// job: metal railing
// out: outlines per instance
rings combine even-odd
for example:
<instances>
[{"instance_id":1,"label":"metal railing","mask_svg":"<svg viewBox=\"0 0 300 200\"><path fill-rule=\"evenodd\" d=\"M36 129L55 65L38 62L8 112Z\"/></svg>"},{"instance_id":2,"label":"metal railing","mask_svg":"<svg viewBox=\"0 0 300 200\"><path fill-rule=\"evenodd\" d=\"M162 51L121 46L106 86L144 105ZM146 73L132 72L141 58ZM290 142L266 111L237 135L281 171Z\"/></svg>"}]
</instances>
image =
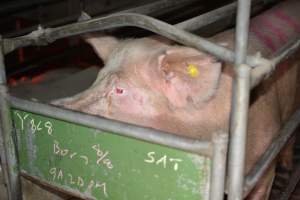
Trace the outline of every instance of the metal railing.
<instances>
[{"instance_id":1,"label":"metal railing","mask_svg":"<svg viewBox=\"0 0 300 200\"><path fill-rule=\"evenodd\" d=\"M72 122L103 130L111 131L115 133L188 151L212 156L212 171L210 193L210 200L223 200L225 173L225 167L227 152L227 134L216 134L211 141L203 141L193 140L163 132L93 116L48 105L19 99L11 96L7 93L3 56L18 48L33 45L46 45L58 39L84 33L118 27L131 26L143 28L164 36L182 44L203 50L221 59L235 64L236 77L234 87L231 117L231 135L229 149L228 200L239 200L251 190L257 182L266 168L270 163L296 128L300 121L299 111L293 116L270 146L246 179L244 175L246 134L250 90L272 71L276 65L294 51L300 44L299 37L282 49L278 55L270 59L263 58L259 56L247 55L247 47L251 0L239 0L238 4L234 3L223 7L174 26L148 16L134 13L120 13L54 28L40 29L27 35L14 38L6 38L1 41L3 54L0 51L0 83L1 129L5 155L1 155L6 165L5 171L9 186L10 199L17 199L19 193L18 188L18 171L12 170L17 168L17 162L12 131L11 117L9 110L10 106ZM236 43L236 53L232 51L186 31L201 27L232 14L237 4ZM137 132L143 132L148 133L142 135ZM216 18L216 12L220 14Z\"/></svg>"}]
</instances>

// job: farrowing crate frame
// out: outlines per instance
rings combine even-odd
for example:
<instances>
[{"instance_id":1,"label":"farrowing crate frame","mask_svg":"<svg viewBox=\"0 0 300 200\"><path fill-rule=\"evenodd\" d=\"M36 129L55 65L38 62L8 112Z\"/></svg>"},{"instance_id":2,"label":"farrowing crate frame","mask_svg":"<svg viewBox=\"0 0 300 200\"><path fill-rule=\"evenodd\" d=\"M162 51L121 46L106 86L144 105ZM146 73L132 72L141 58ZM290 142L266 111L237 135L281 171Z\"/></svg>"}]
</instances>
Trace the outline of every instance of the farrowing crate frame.
<instances>
[{"instance_id":1,"label":"farrowing crate frame","mask_svg":"<svg viewBox=\"0 0 300 200\"><path fill-rule=\"evenodd\" d=\"M211 141L198 141L180 137L159 131L104 119L44 104L23 100L10 96L7 90L4 60L4 55L16 49L31 45L45 45L59 39L88 32L103 30L116 27L133 26L146 29L188 46L203 50L223 60L235 63L236 72L235 87L233 94L233 102L234 108L231 113L231 135L229 148L228 175L228 184L227 191L229 200L238 200L243 198L253 187L290 137L300 122L300 110L296 111L280 132L280 134L273 142L250 173L244 178L246 132L250 90L275 69L276 65L293 52L300 46L300 35L287 45L272 59L267 59L257 56L247 55L248 32L251 6L251 0L239 0L238 3L233 3L173 26L146 15L149 10L161 9L175 3L171 0L163 0L155 3L107 16L53 28L39 29L27 35L14 38L1 38L0 61L0 95L1 137L2 141L1 158L8 186L8 195L10 200L18 199L20 193L18 171L12 170L18 168L12 125L10 109L11 106L15 108L84 125L93 128L109 131L141 140L202 154L211 154L213 163L212 164L210 195L209 200L219 200L223 199L225 184L225 169L227 154L228 139L225 133ZM234 13L237 7L235 52L210 42L187 31L191 31L209 24ZM143 137L137 132L144 132ZM252 5L258 2L252 1Z\"/></svg>"}]
</instances>

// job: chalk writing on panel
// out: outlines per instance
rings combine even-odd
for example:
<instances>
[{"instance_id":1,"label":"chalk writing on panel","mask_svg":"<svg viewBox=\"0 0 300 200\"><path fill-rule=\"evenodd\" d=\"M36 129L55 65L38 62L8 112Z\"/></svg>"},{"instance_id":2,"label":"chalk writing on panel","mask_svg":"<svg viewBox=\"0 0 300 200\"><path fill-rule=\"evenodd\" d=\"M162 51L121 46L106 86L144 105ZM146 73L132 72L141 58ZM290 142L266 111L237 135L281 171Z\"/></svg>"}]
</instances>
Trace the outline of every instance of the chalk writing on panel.
<instances>
[{"instance_id":1,"label":"chalk writing on panel","mask_svg":"<svg viewBox=\"0 0 300 200\"><path fill-rule=\"evenodd\" d=\"M108 199L112 200L121 199L136 199L136 198L148 200L171 199L177 200L182 199L198 200L205 199L209 186L206 181L209 180L209 173L208 169L209 163L207 159L169 148L113 134L100 131L71 123L37 115L32 113L14 110L13 114L17 131L21 168L30 174L41 178L60 187L82 193L97 199Z\"/></svg>"}]
</instances>

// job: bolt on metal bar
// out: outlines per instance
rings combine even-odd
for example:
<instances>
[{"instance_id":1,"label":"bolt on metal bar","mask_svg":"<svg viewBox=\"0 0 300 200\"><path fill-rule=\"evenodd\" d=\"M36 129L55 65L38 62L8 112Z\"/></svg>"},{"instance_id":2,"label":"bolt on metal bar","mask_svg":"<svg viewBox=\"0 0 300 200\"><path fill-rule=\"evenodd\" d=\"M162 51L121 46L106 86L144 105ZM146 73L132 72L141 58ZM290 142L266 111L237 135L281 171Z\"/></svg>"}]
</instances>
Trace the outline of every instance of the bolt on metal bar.
<instances>
[{"instance_id":1,"label":"bolt on metal bar","mask_svg":"<svg viewBox=\"0 0 300 200\"><path fill-rule=\"evenodd\" d=\"M223 200L224 194L225 179L226 169L227 149L228 143L228 133L218 133L220 134L215 134L213 137L213 154L211 172L212 170L210 177L210 188L209 199L212 200Z\"/></svg>"},{"instance_id":2,"label":"bolt on metal bar","mask_svg":"<svg viewBox=\"0 0 300 200\"><path fill-rule=\"evenodd\" d=\"M244 174L245 164L246 138L247 130L248 115L250 91L250 80L251 68L244 64L246 61L248 42L248 36L250 16L251 1L247 0L239 0L238 5L235 41L235 69L236 75L233 86L233 91L232 106L230 126L230 133L229 158L228 168L229 168L228 174L229 178L228 195L228 200L241 200L243 196Z\"/></svg>"},{"instance_id":3,"label":"bolt on metal bar","mask_svg":"<svg viewBox=\"0 0 300 200\"><path fill-rule=\"evenodd\" d=\"M289 119L284 125L282 129L280 130L280 134L276 137L268 148L261 157L255 166L250 172L247 176L245 180L245 185L244 189L246 195L247 194L253 189L257 182L261 177L264 172L275 158L286 143L288 140L292 135L300 123L300 109L298 109Z\"/></svg>"},{"instance_id":4,"label":"bolt on metal bar","mask_svg":"<svg viewBox=\"0 0 300 200\"><path fill-rule=\"evenodd\" d=\"M55 28L40 29L27 35L9 39L4 39L4 52L8 53L18 48L33 45L45 45L58 39L84 33L102 30L111 28L127 26L133 26L143 28L151 31L183 44L199 49L201 49L225 61L233 62L235 57L234 53L230 50L191 33L177 28L169 24L145 15L135 14L127 13L129 14L116 14L105 17L92 19ZM251 66L256 66L265 59L255 56L247 56L247 64Z\"/></svg>"},{"instance_id":5,"label":"bolt on metal bar","mask_svg":"<svg viewBox=\"0 0 300 200\"><path fill-rule=\"evenodd\" d=\"M5 175L6 180L8 183L7 187L8 191L8 196L9 200L15 200L19 199L20 195L20 186L18 174L18 165L16 153L16 146L14 142L10 109L8 94L6 84L5 67L4 62L4 58L2 52L2 48L0 48L0 74L1 72L0 79L0 132L1 142L3 142L5 156L3 158L3 152L1 152L2 160L3 164L5 164L2 169L6 170ZM1 43L1 37L0 39L0 45Z\"/></svg>"},{"instance_id":6,"label":"bolt on metal bar","mask_svg":"<svg viewBox=\"0 0 300 200\"><path fill-rule=\"evenodd\" d=\"M149 142L167 146L179 149L186 151L204 155L209 156L211 155L211 147L212 145L210 141L203 141L187 138L169 133L152 129L121 122L97 116L95 116L75 111L65 109L51 105L44 104L21 99L14 97L10 97L10 101L13 107L18 109L43 115L58 119L67 121L104 131L107 131L124 136L130 137Z\"/></svg>"}]
</instances>

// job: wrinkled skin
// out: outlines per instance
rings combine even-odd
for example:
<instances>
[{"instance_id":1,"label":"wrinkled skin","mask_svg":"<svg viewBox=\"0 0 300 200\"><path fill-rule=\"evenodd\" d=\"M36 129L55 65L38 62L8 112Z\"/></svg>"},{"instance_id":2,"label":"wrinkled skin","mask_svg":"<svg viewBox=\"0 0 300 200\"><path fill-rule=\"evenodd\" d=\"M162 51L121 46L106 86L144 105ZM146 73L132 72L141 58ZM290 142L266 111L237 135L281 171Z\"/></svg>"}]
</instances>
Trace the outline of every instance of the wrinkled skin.
<instances>
[{"instance_id":1,"label":"wrinkled skin","mask_svg":"<svg viewBox=\"0 0 300 200\"><path fill-rule=\"evenodd\" d=\"M88 42L92 45L99 56L105 63L105 67L100 71L97 79L91 88L73 97L56 101L54 104L63 106L67 108L126 122L154 128L193 138L208 139L215 132L222 130L227 132L231 105L231 95L234 72L229 63L222 63L206 53L187 47L173 45L156 37L119 41L115 38L108 36L86 38ZM248 172L266 149L282 125L294 111L296 106L298 77L299 51L279 66L276 72L252 91L248 127L246 172ZM266 199L274 174L274 165L272 165L258 185L250 195L248 199ZM273 52L254 35L250 34L249 52L253 54L259 52L266 57L272 57ZM229 30L210 39L233 50L234 42L233 31ZM197 73L193 74L189 69L190 65L196 67ZM283 6L282 10L291 8Z\"/></svg>"}]
</instances>

